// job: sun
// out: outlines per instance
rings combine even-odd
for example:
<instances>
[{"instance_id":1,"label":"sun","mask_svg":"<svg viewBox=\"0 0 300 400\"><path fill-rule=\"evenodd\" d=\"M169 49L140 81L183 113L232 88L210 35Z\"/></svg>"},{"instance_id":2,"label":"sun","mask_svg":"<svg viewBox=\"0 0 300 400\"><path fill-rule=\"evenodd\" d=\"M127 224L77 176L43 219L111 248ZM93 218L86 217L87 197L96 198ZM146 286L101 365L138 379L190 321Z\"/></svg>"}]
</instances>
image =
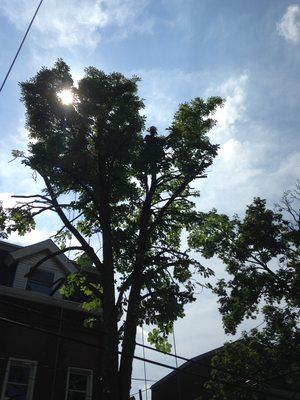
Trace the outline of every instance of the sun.
<instances>
[{"instance_id":1,"label":"sun","mask_svg":"<svg viewBox=\"0 0 300 400\"><path fill-rule=\"evenodd\" d=\"M69 105L73 103L74 101L74 97L73 92L69 89L64 89L57 93L58 98L59 98L64 105Z\"/></svg>"}]
</instances>

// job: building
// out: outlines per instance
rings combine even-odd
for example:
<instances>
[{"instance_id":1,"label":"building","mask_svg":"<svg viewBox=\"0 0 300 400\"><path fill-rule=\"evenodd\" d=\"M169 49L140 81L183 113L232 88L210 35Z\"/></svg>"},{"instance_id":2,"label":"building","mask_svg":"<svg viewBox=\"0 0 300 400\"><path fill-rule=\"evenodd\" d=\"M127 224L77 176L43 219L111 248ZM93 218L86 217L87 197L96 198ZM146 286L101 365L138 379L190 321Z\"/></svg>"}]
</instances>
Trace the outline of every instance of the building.
<instances>
[{"instance_id":1,"label":"building","mask_svg":"<svg viewBox=\"0 0 300 400\"><path fill-rule=\"evenodd\" d=\"M179 367L179 371L173 371L161 379L151 386L151 400L209 400L213 397L205 390L204 384L209 380L211 359L223 347L220 347L213 350L197 356L186 362ZM292 387L291 385L286 383L282 376L279 376L266 382L266 387L264 390L264 400L292 400L290 399L296 400L300 399L300 379L299 383ZM299 374L299 370L295 373ZM274 373L276 376L276 371Z\"/></svg>"},{"instance_id":2,"label":"building","mask_svg":"<svg viewBox=\"0 0 300 400\"><path fill-rule=\"evenodd\" d=\"M0 399L35 400L90 400L99 398L101 369L101 350L99 349L101 341L99 330L84 327L84 321L87 317L87 313L82 310L81 304L82 298L76 296L71 300L64 299L57 289L61 282L67 275L76 271L74 264L63 254L55 255L40 266L30 275L26 276L32 266L44 257L56 253L59 249L50 239L36 244L23 247L0 241Z\"/></svg>"},{"instance_id":3,"label":"building","mask_svg":"<svg viewBox=\"0 0 300 400\"><path fill-rule=\"evenodd\" d=\"M152 400L201 400L207 400L210 398L205 391L204 386L205 382L209 379L210 371L210 360L218 349L213 350L193 358L180 366L179 369L183 372L173 371L158 381L153 385L151 387Z\"/></svg>"}]
</instances>

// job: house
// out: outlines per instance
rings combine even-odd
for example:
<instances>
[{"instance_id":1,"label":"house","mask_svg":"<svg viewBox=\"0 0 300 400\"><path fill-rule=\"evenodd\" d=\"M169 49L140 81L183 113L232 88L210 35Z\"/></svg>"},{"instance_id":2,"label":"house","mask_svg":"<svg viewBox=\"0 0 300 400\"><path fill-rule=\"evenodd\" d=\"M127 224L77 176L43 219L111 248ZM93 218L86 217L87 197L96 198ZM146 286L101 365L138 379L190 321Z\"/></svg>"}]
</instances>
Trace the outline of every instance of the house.
<instances>
[{"instance_id":1,"label":"house","mask_svg":"<svg viewBox=\"0 0 300 400\"><path fill-rule=\"evenodd\" d=\"M205 389L205 383L209 380L211 359L223 347L220 347L195 357L186 362L179 367L179 370L174 370L151 386L151 400L208 400L213 398ZM267 385L263 393L259 393L263 395L264 400L287 400L291 399L295 400L300 399L300 379L299 383L292 387L283 380L281 375L267 382Z\"/></svg>"},{"instance_id":2,"label":"house","mask_svg":"<svg viewBox=\"0 0 300 400\"><path fill-rule=\"evenodd\" d=\"M76 271L74 264L63 254L56 254L59 249L50 239L29 246L23 247L0 241L0 400L14 399L23 400L90 400L99 398L101 379L101 350L99 345L101 341L99 330L84 327L84 321L87 317L87 313L83 311L80 296L76 296L71 299L65 299L57 289L59 285L67 275ZM26 276L30 269L40 260L49 255L54 255L34 270L32 274Z\"/></svg>"},{"instance_id":3,"label":"house","mask_svg":"<svg viewBox=\"0 0 300 400\"><path fill-rule=\"evenodd\" d=\"M182 372L174 370L151 386L152 400L200 400L200 394L201 396L201 400L206 400L210 399L204 388L204 384L209 379L210 373L210 360L218 349L215 349L195 357L181 365L179 368Z\"/></svg>"}]
</instances>

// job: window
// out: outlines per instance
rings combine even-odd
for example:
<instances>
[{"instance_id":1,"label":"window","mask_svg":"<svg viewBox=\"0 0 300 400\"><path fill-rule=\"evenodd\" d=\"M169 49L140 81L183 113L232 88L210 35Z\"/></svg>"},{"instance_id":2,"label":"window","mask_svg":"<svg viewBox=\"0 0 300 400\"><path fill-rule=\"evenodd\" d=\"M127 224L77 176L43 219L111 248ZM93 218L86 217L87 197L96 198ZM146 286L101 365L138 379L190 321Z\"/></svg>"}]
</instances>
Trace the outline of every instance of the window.
<instances>
[{"instance_id":1,"label":"window","mask_svg":"<svg viewBox=\"0 0 300 400\"><path fill-rule=\"evenodd\" d=\"M68 371L67 383L66 396L65 400L92 400L92 371L90 370L75 368L69 368Z\"/></svg>"},{"instance_id":2,"label":"window","mask_svg":"<svg viewBox=\"0 0 300 400\"><path fill-rule=\"evenodd\" d=\"M35 270L33 274L29 276L27 283L26 289L32 291L38 292L50 295L52 288L54 280L54 273L52 272L41 270Z\"/></svg>"},{"instance_id":3,"label":"window","mask_svg":"<svg viewBox=\"0 0 300 400\"><path fill-rule=\"evenodd\" d=\"M33 392L36 369L36 362L32 361L13 359L9 359L5 376L4 380L2 393L1 400L17 399L20 400L31 400Z\"/></svg>"}]
</instances>

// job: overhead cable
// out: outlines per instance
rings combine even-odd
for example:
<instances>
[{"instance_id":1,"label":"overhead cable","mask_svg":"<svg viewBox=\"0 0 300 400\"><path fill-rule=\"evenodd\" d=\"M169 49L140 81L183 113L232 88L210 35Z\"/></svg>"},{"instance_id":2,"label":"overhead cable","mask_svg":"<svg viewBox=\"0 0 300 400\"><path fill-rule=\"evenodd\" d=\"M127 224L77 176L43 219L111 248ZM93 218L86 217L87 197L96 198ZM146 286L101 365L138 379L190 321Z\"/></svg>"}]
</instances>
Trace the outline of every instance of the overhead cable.
<instances>
[{"instance_id":1,"label":"overhead cable","mask_svg":"<svg viewBox=\"0 0 300 400\"><path fill-rule=\"evenodd\" d=\"M29 24L27 29L20 44L16 53L5 76L0 88L0 94L9 76L12 69L19 54L27 36L35 19L38 12L43 2L43 0L40 0L40 1Z\"/></svg>"},{"instance_id":2,"label":"overhead cable","mask_svg":"<svg viewBox=\"0 0 300 400\"><path fill-rule=\"evenodd\" d=\"M137 346L168 356L179 359L186 362L196 366L202 366L209 367L208 363L204 361L199 360L195 360L195 358L188 358L175 354L160 350L150 346L141 343L135 342L136 346ZM48 314L42 313L42 312L32 308L15 304L11 304L10 302L4 301L0 298L0 303L7 305L11 305L25 311L29 312L33 312L39 315L41 315L45 318L56 320L56 317ZM294 373L300 372L300 370L298 369L290 372L278 374L275 376L270 377L270 379L276 377L289 375L290 373ZM238 387L243 388L248 391L250 389L242 384L238 384L233 382L226 382L227 385L240 386ZM221 372L224 372L230 375L234 374L226 368L215 367L213 368ZM258 384L262 383L266 383L269 378L261 380L257 380L254 382ZM174 369L178 369L182 372L182 366ZM99 333L105 334L104 330L100 330ZM72 320L72 318L70 317L67 319ZM146 359L144 357L142 360ZM257 389L254 390L257 391Z\"/></svg>"},{"instance_id":3,"label":"overhead cable","mask_svg":"<svg viewBox=\"0 0 300 400\"><path fill-rule=\"evenodd\" d=\"M13 320L8 318L0 317L1 321L28 329L33 330L49 335L78 343L87 346L103 350L105 349L104 347L87 342L83 340L64 335L41 328L31 325ZM162 367L188 375L193 376L199 378L206 379L209 377L183 369L179 367L179 368L163 363L149 359L137 356L133 356L133 358L140 361L144 361L150 364ZM269 395L270 393L262 390L249 388L233 382L229 382L219 379L218 381L226 385L230 386L234 386L249 392L262 394ZM274 394L272 394L273 397L282 400L286 400L286 398L280 397ZM118 351L118 355L122 353L121 351Z\"/></svg>"}]
</instances>

